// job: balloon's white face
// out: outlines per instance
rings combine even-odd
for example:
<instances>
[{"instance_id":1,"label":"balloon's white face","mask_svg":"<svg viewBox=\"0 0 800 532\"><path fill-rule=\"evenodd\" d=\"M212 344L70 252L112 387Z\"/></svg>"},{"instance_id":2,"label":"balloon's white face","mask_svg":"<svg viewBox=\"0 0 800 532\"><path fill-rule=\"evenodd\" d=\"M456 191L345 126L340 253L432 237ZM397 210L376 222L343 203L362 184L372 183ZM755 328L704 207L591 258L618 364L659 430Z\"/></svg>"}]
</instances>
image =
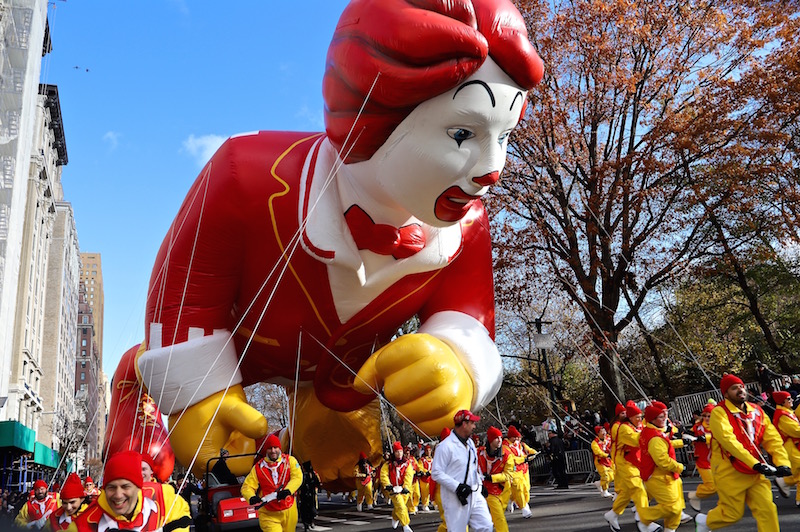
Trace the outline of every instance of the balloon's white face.
<instances>
[{"instance_id":1,"label":"balloon's white face","mask_svg":"<svg viewBox=\"0 0 800 532\"><path fill-rule=\"evenodd\" d=\"M485 194L490 186L497 182L505 163L509 135L520 119L526 95L490 58L477 71L458 87L418 105L395 130L370 160L376 165L378 184L385 196L420 220L430 225L441 227L453 224L465 216L472 204Z\"/></svg>"}]
</instances>

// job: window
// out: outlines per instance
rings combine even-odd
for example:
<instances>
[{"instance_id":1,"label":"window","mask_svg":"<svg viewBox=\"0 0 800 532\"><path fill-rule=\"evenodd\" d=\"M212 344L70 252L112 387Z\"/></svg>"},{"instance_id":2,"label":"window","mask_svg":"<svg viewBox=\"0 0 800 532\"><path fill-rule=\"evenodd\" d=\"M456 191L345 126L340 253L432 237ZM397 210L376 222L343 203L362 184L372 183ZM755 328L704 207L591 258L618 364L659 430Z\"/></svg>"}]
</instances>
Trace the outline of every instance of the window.
<instances>
[{"instance_id":1,"label":"window","mask_svg":"<svg viewBox=\"0 0 800 532\"><path fill-rule=\"evenodd\" d=\"M80 390L82 391L86 391L87 389L87 384L81 384L80 386Z\"/></svg>"},{"instance_id":2,"label":"window","mask_svg":"<svg viewBox=\"0 0 800 532\"><path fill-rule=\"evenodd\" d=\"M87 324L89 323L89 319L88 316L82 316L82 324ZM84 328L84 334L86 334L86 330Z\"/></svg>"},{"instance_id":3,"label":"window","mask_svg":"<svg viewBox=\"0 0 800 532\"><path fill-rule=\"evenodd\" d=\"M85 358L86 354L86 350L82 350L81 352L81 356L84 356Z\"/></svg>"},{"instance_id":4,"label":"window","mask_svg":"<svg viewBox=\"0 0 800 532\"><path fill-rule=\"evenodd\" d=\"M86 361L81 361L81 368L85 368L86 366ZM85 351L83 353L85 356Z\"/></svg>"},{"instance_id":5,"label":"window","mask_svg":"<svg viewBox=\"0 0 800 532\"><path fill-rule=\"evenodd\" d=\"M82 339L81 344L84 348L87 344L87 343L86 339Z\"/></svg>"},{"instance_id":6,"label":"window","mask_svg":"<svg viewBox=\"0 0 800 532\"><path fill-rule=\"evenodd\" d=\"M80 377L82 381L85 380L85 372L82 371L81 373L81 377Z\"/></svg>"}]
</instances>

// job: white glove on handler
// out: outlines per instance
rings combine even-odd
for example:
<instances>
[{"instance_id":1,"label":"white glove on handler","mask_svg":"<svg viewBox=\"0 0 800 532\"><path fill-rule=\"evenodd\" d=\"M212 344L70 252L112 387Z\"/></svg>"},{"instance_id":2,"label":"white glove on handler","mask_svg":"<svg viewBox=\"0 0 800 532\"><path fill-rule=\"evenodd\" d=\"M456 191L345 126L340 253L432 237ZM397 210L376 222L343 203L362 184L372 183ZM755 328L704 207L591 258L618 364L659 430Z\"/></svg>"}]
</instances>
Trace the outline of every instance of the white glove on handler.
<instances>
[{"instance_id":1,"label":"white glove on handler","mask_svg":"<svg viewBox=\"0 0 800 532\"><path fill-rule=\"evenodd\" d=\"M689 442L693 442L697 441L697 438L690 434L686 433L682 435L682 439Z\"/></svg>"},{"instance_id":2,"label":"white glove on handler","mask_svg":"<svg viewBox=\"0 0 800 532\"><path fill-rule=\"evenodd\" d=\"M277 497L277 492L273 492L266 495L261 498L262 502L267 503L274 501Z\"/></svg>"},{"instance_id":3,"label":"white glove on handler","mask_svg":"<svg viewBox=\"0 0 800 532\"><path fill-rule=\"evenodd\" d=\"M52 511L48 510L42 517L38 519L27 524L27 528L34 528L41 530L47 523L48 518Z\"/></svg>"},{"instance_id":4,"label":"white glove on handler","mask_svg":"<svg viewBox=\"0 0 800 532\"><path fill-rule=\"evenodd\" d=\"M394 494L401 494L403 489L402 486L394 486L392 490Z\"/></svg>"}]
</instances>

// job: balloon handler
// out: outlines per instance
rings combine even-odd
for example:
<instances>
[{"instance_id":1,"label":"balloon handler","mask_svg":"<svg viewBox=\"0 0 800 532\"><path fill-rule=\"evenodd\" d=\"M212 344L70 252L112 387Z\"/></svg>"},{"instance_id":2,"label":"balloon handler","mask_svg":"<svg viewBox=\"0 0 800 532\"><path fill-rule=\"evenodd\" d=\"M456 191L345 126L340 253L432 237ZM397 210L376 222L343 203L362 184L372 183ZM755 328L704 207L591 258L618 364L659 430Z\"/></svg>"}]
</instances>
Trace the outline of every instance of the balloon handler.
<instances>
[{"instance_id":1,"label":"balloon handler","mask_svg":"<svg viewBox=\"0 0 800 532\"><path fill-rule=\"evenodd\" d=\"M245 479L241 488L242 497L259 508L259 525L262 531L269 532L294 531L298 520L297 506L295 502L295 494L302 484L303 474L299 464L294 457L282 452L280 440L274 435L269 435L264 446L266 456L257 462Z\"/></svg>"},{"instance_id":2,"label":"balloon handler","mask_svg":"<svg viewBox=\"0 0 800 532\"><path fill-rule=\"evenodd\" d=\"M301 461L312 460L328 487L341 478L339 490L354 490L353 466L361 449L376 461L381 451L378 394L382 394L423 434L437 434L461 408L480 409L494 397L502 382L502 363L494 341L494 304L489 224L481 199L504 170L509 135L526 112L527 92L543 77L543 64L529 40L524 19L510 0L381 0L353 0L342 14L328 51L323 82L325 133L259 132L235 136L226 141L201 171L167 233L153 267L145 316L145 342L125 353L115 375L107 441L110 451L139 447L155 459L158 478L168 478L173 454L199 476L221 447L236 455L256 451L255 440L268 434L267 420L247 403L243 387L260 381L287 385L293 427L280 433L281 443ZM399 327L415 314L421 321L418 331L392 340ZM228 461L233 474L244 475L253 464L243 457ZM161 412L169 415L170 439L160 424ZM155 404L146 423L133 423ZM136 430L111 430L114 423Z\"/></svg>"},{"instance_id":3,"label":"balloon handler","mask_svg":"<svg viewBox=\"0 0 800 532\"><path fill-rule=\"evenodd\" d=\"M414 473L414 469L404 455L404 451L401 442L395 441L392 447L392 459L386 462L382 467L380 473L381 485L384 486L392 504L392 524L395 529L398 524L402 525L404 532L412 532L408 510L408 499L410 498Z\"/></svg>"}]
</instances>

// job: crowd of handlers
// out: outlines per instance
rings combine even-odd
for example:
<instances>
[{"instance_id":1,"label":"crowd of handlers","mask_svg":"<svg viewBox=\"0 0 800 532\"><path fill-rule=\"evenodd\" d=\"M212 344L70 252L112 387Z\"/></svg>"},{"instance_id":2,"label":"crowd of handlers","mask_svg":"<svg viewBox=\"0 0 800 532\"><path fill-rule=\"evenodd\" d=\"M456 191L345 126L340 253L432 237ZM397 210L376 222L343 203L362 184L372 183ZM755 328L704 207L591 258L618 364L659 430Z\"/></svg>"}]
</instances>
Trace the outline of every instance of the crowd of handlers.
<instances>
[{"instance_id":1,"label":"crowd of handlers","mask_svg":"<svg viewBox=\"0 0 800 532\"><path fill-rule=\"evenodd\" d=\"M792 395L783 391L772 393L777 406L772 422L759 404L748 402L746 389L741 379L727 373L720 382L722 402L709 401L690 430L677 438L678 431L668 419L667 405L653 400L642 410L633 402L617 406L613 423L608 427L595 427L596 437L591 446L600 480L596 484L604 497L613 499L612 508L603 515L613 532L620 532L619 518L632 501L634 517L640 532L672 531L693 519L697 532L720 529L740 521L747 505L756 521L759 532L774 532L780 530L776 505L773 501L771 477L783 496L788 498L790 486L800 482L800 423L792 407ZM703 483L688 493L689 504L698 514L693 518L685 512L685 503L681 474L685 466L676 459L675 450L688 441L694 442L695 464ZM703 513L700 501L716 493L718 497L717 506ZM615 493L609 491L613 481ZM800 507L800 493L796 501Z\"/></svg>"}]
</instances>

